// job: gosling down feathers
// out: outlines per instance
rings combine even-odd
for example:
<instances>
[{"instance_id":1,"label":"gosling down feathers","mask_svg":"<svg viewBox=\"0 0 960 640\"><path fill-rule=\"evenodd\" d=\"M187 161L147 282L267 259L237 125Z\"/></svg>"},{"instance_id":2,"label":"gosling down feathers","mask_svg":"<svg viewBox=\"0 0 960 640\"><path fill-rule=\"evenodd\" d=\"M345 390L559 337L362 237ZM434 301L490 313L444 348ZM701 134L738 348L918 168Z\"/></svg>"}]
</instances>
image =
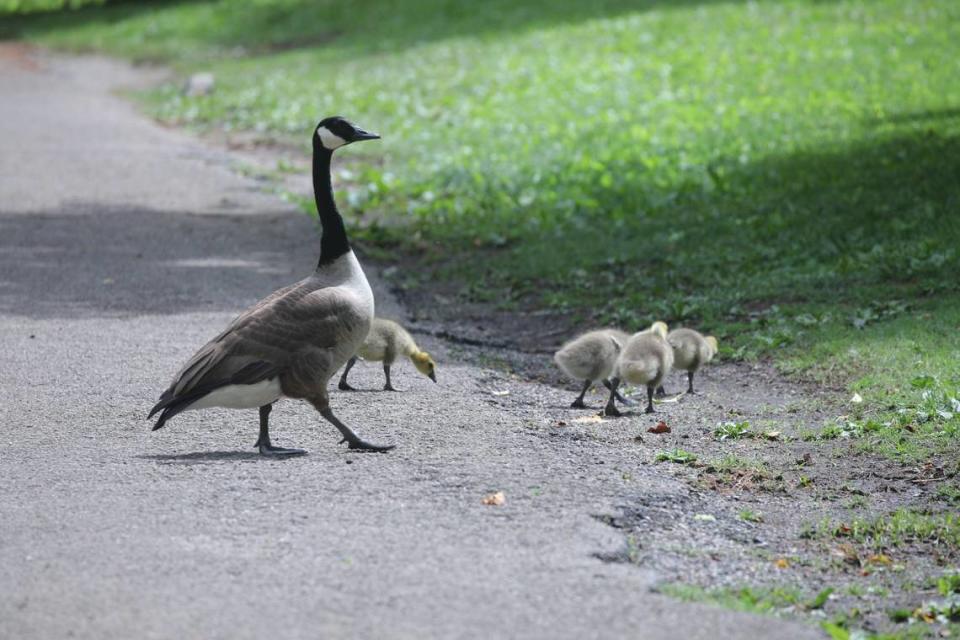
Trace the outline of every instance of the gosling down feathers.
<instances>
[{"instance_id":1,"label":"gosling down feathers","mask_svg":"<svg viewBox=\"0 0 960 640\"><path fill-rule=\"evenodd\" d=\"M695 393L693 385L694 374L704 365L709 363L718 352L718 342L714 336L705 336L694 330L686 328L680 328L669 332L667 340L672 349L674 357L673 368L687 371L688 383L688 388L687 392L691 394ZM662 385L657 392L663 392Z\"/></svg>"},{"instance_id":2,"label":"gosling down feathers","mask_svg":"<svg viewBox=\"0 0 960 640\"><path fill-rule=\"evenodd\" d=\"M615 377L612 381L614 391L622 380L637 385L647 386L647 402L646 413L653 413L653 393L670 371L674 360L673 352L666 339L667 327L663 322L656 322L649 329L637 333L630 337L619 356L616 366ZM612 391L604 412L608 415L618 415L614 402L614 396Z\"/></svg>"},{"instance_id":3,"label":"gosling down feathers","mask_svg":"<svg viewBox=\"0 0 960 640\"><path fill-rule=\"evenodd\" d=\"M273 403L282 397L306 400L328 421L338 429L351 449L383 451L393 448L365 442L335 416L330 408L327 387L329 379L360 347L368 333L374 316L374 298L364 272L349 244L343 220L335 204L331 183L330 164L335 149L355 142L380 138L339 117L330 117L319 122L313 137L313 185L322 231L319 262L313 274L296 283L276 291L237 317L225 330L200 349L179 372L149 414L160 414L153 430L157 430L181 411L217 407L244 409L259 408L260 432L256 445L262 455L286 456L306 453L302 450L272 446L268 422Z\"/></svg>"},{"instance_id":4,"label":"gosling down feathers","mask_svg":"<svg viewBox=\"0 0 960 640\"><path fill-rule=\"evenodd\" d=\"M349 358L338 385L340 390L355 390L347 383L347 375L356 362L358 356L366 360L383 362L383 368L386 380L384 390L389 391L398 391L392 386L390 369L398 357L403 356L409 358L417 370L437 383L435 362L427 352L420 350L413 338L402 326L391 320L380 318L374 318L370 331L360 348L357 355Z\"/></svg>"},{"instance_id":5,"label":"gosling down feathers","mask_svg":"<svg viewBox=\"0 0 960 640\"><path fill-rule=\"evenodd\" d=\"M584 381L581 392L570 406L574 408L586 408L584 401L585 394L595 382L600 382L609 389L612 388L609 380L621 350L626 343L629 335L617 329L601 329L588 332L564 344L555 354L553 358L562 371L574 379ZM614 390L615 397L622 402L627 401Z\"/></svg>"}]
</instances>

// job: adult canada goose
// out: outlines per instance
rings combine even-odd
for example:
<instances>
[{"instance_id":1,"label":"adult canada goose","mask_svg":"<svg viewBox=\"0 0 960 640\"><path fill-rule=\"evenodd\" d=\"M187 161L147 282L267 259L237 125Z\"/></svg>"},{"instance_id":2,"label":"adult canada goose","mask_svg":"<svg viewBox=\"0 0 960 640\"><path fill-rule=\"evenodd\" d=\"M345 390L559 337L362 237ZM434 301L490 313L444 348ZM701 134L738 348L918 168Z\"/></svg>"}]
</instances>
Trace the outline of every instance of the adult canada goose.
<instances>
[{"instance_id":1,"label":"adult canada goose","mask_svg":"<svg viewBox=\"0 0 960 640\"><path fill-rule=\"evenodd\" d=\"M329 167L334 150L354 142L380 138L337 116L321 120L313 134L313 180L316 204L322 228L319 262L313 275L273 293L237 317L222 333L205 345L188 361L150 412L150 417L160 412L154 431L182 411L212 407L259 408L260 432L256 445L262 455L286 456L306 453L301 449L288 449L271 445L268 421L273 402L283 397L307 400L341 433L351 449L385 451L393 448L365 442L331 412L326 384L335 372L357 351L369 331L374 315L374 297L363 270L350 246L343 220L335 204Z\"/></svg>"},{"instance_id":2,"label":"adult canada goose","mask_svg":"<svg viewBox=\"0 0 960 640\"><path fill-rule=\"evenodd\" d=\"M576 380L583 380L584 384L580 393L571 405L572 408L586 408L584 401L585 394L595 382L600 382L609 389L612 388L609 379L621 350L630 336L619 329L600 329L585 333L566 343L554 354L554 360L563 371ZM627 400L614 390L615 397L623 403Z\"/></svg>"},{"instance_id":3,"label":"adult canada goose","mask_svg":"<svg viewBox=\"0 0 960 640\"><path fill-rule=\"evenodd\" d=\"M615 393L621 381L626 381L633 384L646 386L648 403L645 412L654 413L652 398L654 391L671 369L673 362L673 352L666 340L667 328L663 322L656 322L649 329L637 333L630 337L620 354L615 369L615 376L612 380L612 389L605 410L605 415L620 415L614 404Z\"/></svg>"},{"instance_id":4,"label":"adult canada goose","mask_svg":"<svg viewBox=\"0 0 960 640\"><path fill-rule=\"evenodd\" d=\"M687 392L691 394L695 393L693 385L694 374L704 365L710 362L716 354L718 349L718 343L716 338L712 336L704 336L695 330L684 328L680 328L669 332L667 340L672 349L674 357L673 368L687 371L688 383L688 388ZM658 394L666 394L662 385L657 390Z\"/></svg>"},{"instance_id":5,"label":"adult canada goose","mask_svg":"<svg viewBox=\"0 0 960 640\"><path fill-rule=\"evenodd\" d=\"M409 358L417 370L428 377L436 383L435 363L428 353L419 349L412 337L402 326L391 320L380 318L374 318L370 331L360 348L357 355L365 360L382 361L386 380L384 391L397 391L391 384L390 368L399 356L404 356ZM347 383L347 375L358 359L354 355L348 361L339 382L339 390L355 390Z\"/></svg>"}]
</instances>

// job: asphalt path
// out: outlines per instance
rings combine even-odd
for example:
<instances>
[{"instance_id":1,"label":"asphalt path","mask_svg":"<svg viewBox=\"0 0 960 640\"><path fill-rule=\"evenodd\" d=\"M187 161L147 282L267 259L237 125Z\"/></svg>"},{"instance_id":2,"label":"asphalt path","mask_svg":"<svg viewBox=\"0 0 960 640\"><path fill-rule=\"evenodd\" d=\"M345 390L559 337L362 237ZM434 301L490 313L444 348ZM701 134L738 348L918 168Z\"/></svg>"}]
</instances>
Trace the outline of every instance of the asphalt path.
<instances>
[{"instance_id":1,"label":"asphalt path","mask_svg":"<svg viewBox=\"0 0 960 640\"><path fill-rule=\"evenodd\" d=\"M308 638L335 637L433 638L754 638L819 637L806 626L672 600L653 591L658 575L640 565L598 559L624 550L623 536L595 516L611 513L638 492L668 500L689 490L659 467L640 466L625 440L626 422L604 423L604 437L577 437L557 426L572 393L456 362L454 349L438 340L422 340L439 361L439 386L401 364L394 379L401 393L383 393L380 367L360 363L350 375L358 393L333 392L332 405L342 419L368 440L398 444L386 455L348 452L336 434L306 403L280 402L272 417L274 443L307 448L310 455L290 460L267 460L256 455L257 412L214 410L182 414L153 434L145 414L181 364L236 314L268 293L307 274L315 263L318 241L316 222L231 170L231 157L184 134L152 123L115 92L148 80L146 71L100 58L64 58L7 45L0 49L0 563L0 638ZM379 313L403 319L404 313L373 277ZM482 497L499 490L507 499L500 507L481 504ZM636 480L626 489L624 469Z\"/></svg>"}]
</instances>

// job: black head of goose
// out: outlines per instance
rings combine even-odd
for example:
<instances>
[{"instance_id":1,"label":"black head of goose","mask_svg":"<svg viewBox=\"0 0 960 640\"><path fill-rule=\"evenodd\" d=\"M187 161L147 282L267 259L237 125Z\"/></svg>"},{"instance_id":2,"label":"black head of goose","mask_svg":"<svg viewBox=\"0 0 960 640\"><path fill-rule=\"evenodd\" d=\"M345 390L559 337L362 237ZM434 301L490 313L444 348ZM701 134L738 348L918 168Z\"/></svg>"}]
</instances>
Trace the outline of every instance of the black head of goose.
<instances>
[{"instance_id":1,"label":"black head of goose","mask_svg":"<svg viewBox=\"0 0 960 640\"><path fill-rule=\"evenodd\" d=\"M329 379L356 352L366 337L374 316L374 297L363 271L349 244L344 223L334 199L329 168L334 150L352 143L380 138L337 116L321 120L313 134L313 178L316 204L322 228L320 255L316 270L307 278L272 293L236 318L226 330L202 347L183 367L148 415L160 414L153 430L163 427L170 418L183 411L213 407L259 408L260 434L255 445L263 455L281 456L303 454L305 450L276 447L270 442L268 421L273 402L283 397L307 400L340 431L350 448L371 451L386 451L393 447L367 443L344 424L330 410L327 386Z\"/></svg>"}]
</instances>

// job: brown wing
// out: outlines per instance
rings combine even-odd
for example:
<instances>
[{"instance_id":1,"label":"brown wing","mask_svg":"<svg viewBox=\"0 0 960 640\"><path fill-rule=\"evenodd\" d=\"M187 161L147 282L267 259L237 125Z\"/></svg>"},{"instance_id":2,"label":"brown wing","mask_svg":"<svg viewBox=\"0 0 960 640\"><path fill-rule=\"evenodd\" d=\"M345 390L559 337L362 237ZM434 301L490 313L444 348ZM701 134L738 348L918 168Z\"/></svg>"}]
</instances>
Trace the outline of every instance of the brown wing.
<instances>
[{"instance_id":1,"label":"brown wing","mask_svg":"<svg viewBox=\"0 0 960 640\"><path fill-rule=\"evenodd\" d=\"M155 409L168 405L196 390L215 388L230 381L237 371L248 370L254 363L264 363L270 366L261 369L275 375L293 371L302 384L325 382L342 363L334 363L333 350L339 341L358 339L354 336L369 320L360 310L359 300L348 290L336 287L313 290L309 279L276 292L236 318L227 329L200 349L180 372Z\"/></svg>"}]
</instances>

